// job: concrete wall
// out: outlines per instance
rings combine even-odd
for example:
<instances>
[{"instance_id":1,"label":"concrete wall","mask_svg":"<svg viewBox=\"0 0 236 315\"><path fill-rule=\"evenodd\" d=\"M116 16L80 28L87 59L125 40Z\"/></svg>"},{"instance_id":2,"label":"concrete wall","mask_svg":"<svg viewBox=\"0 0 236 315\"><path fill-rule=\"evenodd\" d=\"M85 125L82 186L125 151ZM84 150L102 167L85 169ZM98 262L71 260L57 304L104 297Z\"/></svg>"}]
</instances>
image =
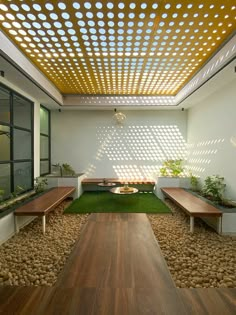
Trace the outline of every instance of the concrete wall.
<instances>
[{"instance_id":1,"label":"concrete wall","mask_svg":"<svg viewBox=\"0 0 236 315\"><path fill-rule=\"evenodd\" d=\"M225 182L227 186L226 192L226 196L235 200L236 200L236 186L235 182L236 174L236 146L232 144L232 137L236 137L236 97L235 80L230 84L225 86L209 97L205 99L188 111L188 140L189 150L188 161L194 174L200 176L202 180L206 178L206 176L211 175L218 174L225 177Z\"/></svg>"},{"instance_id":2,"label":"concrete wall","mask_svg":"<svg viewBox=\"0 0 236 315\"><path fill-rule=\"evenodd\" d=\"M52 112L51 118L52 120L52 163L70 163L77 173L85 172L88 177L109 177L132 178L146 178L155 176L163 160L179 158L184 158L186 151L186 139L187 135L186 131L186 112L178 111L124 111L127 117L124 126L119 127L113 119L114 111L72 111Z\"/></svg>"}]
</instances>

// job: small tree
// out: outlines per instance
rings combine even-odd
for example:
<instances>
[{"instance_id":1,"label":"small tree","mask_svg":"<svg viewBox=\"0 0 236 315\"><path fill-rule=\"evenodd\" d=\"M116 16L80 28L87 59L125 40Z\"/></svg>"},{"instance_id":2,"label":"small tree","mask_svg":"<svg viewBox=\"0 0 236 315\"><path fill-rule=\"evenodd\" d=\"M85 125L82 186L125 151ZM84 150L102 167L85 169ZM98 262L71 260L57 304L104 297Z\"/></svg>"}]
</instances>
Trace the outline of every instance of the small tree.
<instances>
[{"instance_id":1,"label":"small tree","mask_svg":"<svg viewBox=\"0 0 236 315\"><path fill-rule=\"evenodd\" d=\"M160 168L160 172L162 176L166 176L177 177L181 175L183 173L184 169L182 165L183 161L184 160L178 159L180 160L167 160L163 162L163 166Z\"/></svg>"},{"instance_id":2,"label":"small tree","mask_svg":"<svg viewBox=\"0 0 236 315\"><path fill-rule=\"evenodd\" d=\"M71 176L75 175L75 172L71 165L67 164L69 163L64 163L62 164L58 163L56 164L52 164L52 166L56 167L59 171L61 178L64 175L71 175Z\"/></svg>"},{"instance_id":3,"label":"small tree","mask_svg":"<svg viewBox=\"0 0 236 315\"><path fill-rule=\"evenodd\" d=\"M62 165L62 170L63 174L68 175L73 175L71 176L75 175L75 173L74 169L71 167L72 166L66 163L65 163L63 164Z\"/></svg>"},{"instance_id":4,"label":"small tree","mask_svg":"<svg viewBox=\"0 0 236 315\"><path fill-rule=\"evenodd\" d=\"M225 190L226 185L224 182L224 177L220 177L219 175L211 175L213 176L209 176L205 179L204 184L201 191L204 196L209 197L214 201L219 202L223 200L223 194Z\"/></svg>"}]
</instances>

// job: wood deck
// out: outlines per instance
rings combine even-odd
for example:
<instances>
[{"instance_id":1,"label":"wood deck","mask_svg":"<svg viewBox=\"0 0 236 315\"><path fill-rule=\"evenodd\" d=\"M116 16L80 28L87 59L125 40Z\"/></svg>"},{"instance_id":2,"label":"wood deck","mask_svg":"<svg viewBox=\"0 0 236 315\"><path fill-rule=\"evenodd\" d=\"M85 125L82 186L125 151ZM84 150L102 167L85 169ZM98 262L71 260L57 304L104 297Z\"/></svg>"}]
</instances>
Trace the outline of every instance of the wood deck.
<instances>
[{"instance_id":1,"label":"wood deck","mask_svg":"<svg viewBox=\"0 0 236 315\"><path fill-rule=\"evenodd\" d=\"M0 314L9 314L24 315L33 314L38 315L55 314L60 315L64 314L99 315L153 315L157 314L200 315L204 314L225 315L235 314L236 306L236 289L177 289L172 280L166 264L147 218L145 214L104 214L91 215L62 273L54 287L0 287Z\"/></svg>"}]
</instances>

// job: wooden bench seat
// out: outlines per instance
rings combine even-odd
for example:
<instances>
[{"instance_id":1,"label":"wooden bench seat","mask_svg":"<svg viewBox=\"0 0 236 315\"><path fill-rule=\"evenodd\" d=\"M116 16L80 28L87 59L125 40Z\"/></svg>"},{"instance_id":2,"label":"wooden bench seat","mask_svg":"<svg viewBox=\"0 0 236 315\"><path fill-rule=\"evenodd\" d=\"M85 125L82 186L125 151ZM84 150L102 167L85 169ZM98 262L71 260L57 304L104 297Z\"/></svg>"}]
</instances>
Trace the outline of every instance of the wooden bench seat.
<instances>
[{"instance_id":1,"label":"wooden bench seat","mask_svg":"<svg viewBox=\"0 0 236 315\"><path fill-rule=\"evenodd\" d=\"M109 178L86 178L82 180L82 187L83 191L107 191L111 188L107 185L99 185L105 182L104 181L104 180L109 183L112 183L118 186L121 186L128 182L129 185L133 187L138 189L140 191L148 192L152 192L154 188L156 182L149 179L129 179Z\"/></svg>"},{"instance_id":2,"label":"wooden bench seat","mask_svg":"<svg viewBox=\"0 0 236 315\"><path fill-rule=\"evenodd\" d=\"M165 196L170 199L174 202L186 212L190 217L190 232L194 232L194 218L197 217L219 217L220 221L219 220L219 225L218 232L221 233L222 229L222 212L218 209L212 205L209 204L203 200L193 195L182 188L176 188L165 187L161 188L161 190L164 195Z\"/></svg>"},{"instance_id":3,"label":"wooden bench seat","mask_svg":"<svg viewBox=\"0 0 236 315\"><path fill-rule=\"evenodd\" d=\"M104 179L109 182L112 182L118 184L123 184L127 182L130 184L148 184L155 185L155 181L150 180L146 179L142 179L138 180L134 179L126 180L128 179L109 178L86 178L82 180L82 184L96 184L100 183L104 181Z\"/></svg>"},{"instance_id":4,"label":"wooden bench seat","mask_svg":"<svg viewBox=\"0 0 236 315\"><path fill-rule=\"evenodd\" d=\"M15 217L15 221L16 231L18 232L19 230L17 222L17 216L41 216L42 218L42 225L43 233L45 233L46 227L46 214L53 210L54 209L64 200L75 192L75 187L55 187L50 190L42 195L27 203L23 205L16 209L14 213Z\"/></svg>"}]
</instances>

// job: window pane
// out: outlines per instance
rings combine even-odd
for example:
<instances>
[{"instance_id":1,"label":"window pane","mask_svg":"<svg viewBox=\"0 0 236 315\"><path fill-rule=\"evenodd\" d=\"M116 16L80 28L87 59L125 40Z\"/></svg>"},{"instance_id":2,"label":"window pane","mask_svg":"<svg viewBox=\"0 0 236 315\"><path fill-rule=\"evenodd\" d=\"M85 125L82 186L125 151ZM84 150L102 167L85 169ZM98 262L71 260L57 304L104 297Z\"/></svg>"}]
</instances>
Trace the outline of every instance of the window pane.
<instances>
[{"instance_id":1,"label":"window pane","mask_svg":"<svg viewBox=\"0 0 236 315\"><path fill-rule=\"evenodd\" d=\"M10 93L9 91L4 89L5 88L0 87L0 121L8 123L10 123Z\"/></svg>"},{"instance_id":2,"label":"window pane","mask_svg":"<svg viewBox=\"0 0 236 315\"><path fill-rule=\"evenodd\" d=\"M19 186L23 188L25 190L31 189L32 187L31 178L32 180L32 163L30 162L22 162L20 163L15 163L14 166L14 191L16 191L17 186Z\"/></svg>"},{"instance_id":3,"label":"window pane","mask_svg":"<svg viewBox=\"0 0 236 315\"><path fill-rule=\"evenodd\" d=\"M40 110L40 133L42 133L48 135L49 135L49 111L41 107Z\"/></svg>"},{"instance_id":4,"label":"window pane","mask_svg":"<svg viewBox=\"0 0 236 315\"><path fill-rule=\"evenodd\" d=\"M49 147L48 149L49 143L49 138L45 136L42 136L41 134L40 139L40 158L42 159L49 158Z\"/></svg>"},{"instance_id":5,"label":"window pane","mask_svg":"<svg viewBox=\"0 0 236 315\"><path fill-rule=\"evenodd\" d=\"M9 197L11 191L10 186L10 164L0 164L0 190L2 190L4 191L4 195L2 196L4 199L8 197ZM1 199L1 194L0 196L0 201Z\"/></svg>"},{"instance_id":6,"label":"window pane","mask_svg":"<svg viewBox=\"0 0 236 315\"><path fill-rule=\"evenodd\" d=\"M26 131L23 131L18 129L14 129L14 160L21 159L31 159L31 133Z\"/></svg>"},{"instance_id":7,"label":"window pane","mask_svg":"<svg viewBox=\"0 0 236 315\"><path fill-rule=\"evenodd\" d=\"M28 101L21 97L17 95L14 95L13 100L13 111L14 125L25 128L30 129L31 129L31 106L32 106L31 102Z\"/></svg>"},{"instance_id":8,"label":"window pane","mask_svg":"<svg viewBox=\"0 0 236 315\"><path fill-rule=\"evenodd\" d=\"M0 161L6 161L10 160L10 128L2 125L0 125Z\"/></svg>"},{"instance_id":9,"label":"window pane","mask_svg":"<svg viewBox=\"0 0 236 315\"><path fill-rule=\"evenodd\" d=\"M48 174L49 172L49 161L41 161L40 164L40 172L41 176L43 174Z\"/></svg>"}]
</instances>

